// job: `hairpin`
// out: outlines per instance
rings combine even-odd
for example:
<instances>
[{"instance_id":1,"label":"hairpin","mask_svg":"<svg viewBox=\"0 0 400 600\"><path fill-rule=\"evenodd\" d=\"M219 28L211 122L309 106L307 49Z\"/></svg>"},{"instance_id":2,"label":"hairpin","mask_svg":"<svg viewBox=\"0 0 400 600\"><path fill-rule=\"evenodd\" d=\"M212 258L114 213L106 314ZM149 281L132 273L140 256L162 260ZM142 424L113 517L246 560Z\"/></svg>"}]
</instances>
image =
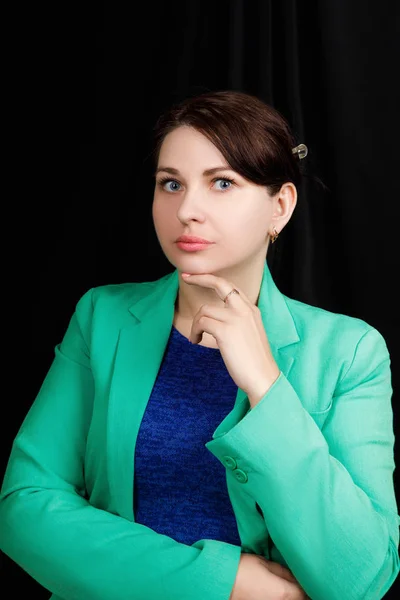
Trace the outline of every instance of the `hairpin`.
<instances>
[{"instance_id":1,"label":"hairpin","mask_svg":"<svg viewBox=\"0 0 400 600\"><path fill-rule=\"evenodd\" d=\"M308 152L308 149L306 145L304 144L299 144L299 145L293 148L292 151L293 154L297 154L299 159L303 159L307 156Z\"/></svg>"}]
</instances>

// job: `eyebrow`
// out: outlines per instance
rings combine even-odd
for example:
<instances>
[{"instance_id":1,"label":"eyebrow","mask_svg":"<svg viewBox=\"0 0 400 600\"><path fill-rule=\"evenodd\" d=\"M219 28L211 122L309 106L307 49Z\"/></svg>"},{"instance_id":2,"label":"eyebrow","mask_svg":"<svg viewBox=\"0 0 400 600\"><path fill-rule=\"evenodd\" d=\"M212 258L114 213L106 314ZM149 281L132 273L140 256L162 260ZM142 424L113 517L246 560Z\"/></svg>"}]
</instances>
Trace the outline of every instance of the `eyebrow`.
<instances>
[{"instance_id":1,"label":"eyebrow","mask_svg":"<svg viewBox=\"0 0 400 600\"><path fill-rule=\"evenodd\" d=\"M226 170L232 171L231 167L227 165L221 165L223 166L219 166L208 169L203 172L203 176L206 176L211 175L217 172L224 171L228 171ZM178 175L180 174L178 170L174 168L170 167L161 167L163 166L156 168L155 175L160 171L164 171L171 174Z\"/></svg>"}]
</instances>

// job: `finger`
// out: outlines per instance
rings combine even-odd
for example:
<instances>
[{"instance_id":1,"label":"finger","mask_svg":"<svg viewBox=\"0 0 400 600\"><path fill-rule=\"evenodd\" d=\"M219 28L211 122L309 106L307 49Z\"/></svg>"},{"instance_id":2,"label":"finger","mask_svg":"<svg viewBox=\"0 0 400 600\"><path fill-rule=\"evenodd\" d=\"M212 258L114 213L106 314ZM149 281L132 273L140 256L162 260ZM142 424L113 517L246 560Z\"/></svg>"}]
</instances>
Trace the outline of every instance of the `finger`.
<instances>
[{"instance_id":1,"label":"finger","mask_svg":"<svg viewBox=\"0 0 400 600\"><path fill-rule=\"evenodd\" d=\"M283 587L284 598L290 598L293 600L306 600L307 597L304 591L299 585L298 583L294 583L285 579L285 578L279 576L274 573L270 572L270 576L278 581L280 581Z\"/></svg>"},{"instance_id":2,"label":"finger","mask_svg":"<svg viewBox=\"0 0 400 600\"><path fill-rule=\"evenodd\" d=\"M293 575L290 570L284 567L278 563L264 559L265 565L271 572L279 576L284 578L288 581L290 581L294 583L298 583L296 579Z\"/></svg>"},{"instance_id":3,"label":"finger","mask_svg":"<svg viewBox=\"0 0 400 600\"><path fill-rule=\"evenodd\" d=\"M302 588L297 584L291 583L292 582L287 582L288 590L287 589L288 594L287 597L289 597L293 599L294 600L305 600L308 598L306 594Z\"/></svg>"},{"instance_id":4,"label":"finger","mask_svg":"<svg viewBox=\"0 0 400 600\"><path fill-rule=\"evenodd\" d=\"M204 332L209 334L213 336L217 342L221 334L221 321L201 315L199 319L195 319L192 324L191 332L189 338L189 342L196 344L200 342L202 338Z\"/></svg>"},{"instance_id":5,"label":"finger","mask_svg":"<svg viewBox=\"0 0 400 600\"><path fill-rule=\"evenodd\" d=\"M193 320L189 337L189 342L196 344L200 342L204 332L214 336L217 341L218 330L220 332L220 324L218 327L218 322L228 323L232 318L232 312L226 310L226 307L217 307L203 304Z\"/></svg>"},{"instance_id":6,"label":"finger","mask_svg":"<svg viewBox=\"0 0 400 600\"><path fill-rule=\"evenodd\" d=\"M182 277L186 283L209 288L214 290L221 300L224 300L232 289L237 289L240 294L231 294L228 299L231 300L232 296L241 296L243 301L249 303L249 301L238 286L223 278L210 274L191 274L187 277L182 272Z\"/></svg>"}]
</instances>

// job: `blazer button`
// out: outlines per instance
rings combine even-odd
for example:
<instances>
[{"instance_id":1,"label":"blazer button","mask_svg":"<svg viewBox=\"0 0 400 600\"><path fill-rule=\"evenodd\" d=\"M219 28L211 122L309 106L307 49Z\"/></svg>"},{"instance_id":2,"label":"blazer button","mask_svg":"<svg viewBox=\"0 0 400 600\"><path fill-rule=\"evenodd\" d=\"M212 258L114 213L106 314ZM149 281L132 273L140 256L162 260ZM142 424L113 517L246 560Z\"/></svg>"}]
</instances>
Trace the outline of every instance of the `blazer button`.
<instances>
[{"instance_id":1,"label":"blazer button","mask_svg":"<svg viewBox=\"0 0 400 600\"><path fill-rule=\"evenodd\" d=\"M234 475L239 482L241 483L245 483L248 481L248 477L246 473L240 469L236 469L234 472Z\"/></svg>"},{"instance_id":2,"label":"blazer button","mask_svg":"<svg viewBox=\"0 0 400 600\"><path fill-rule=\"evenodd\" d=\"M228 468L232 470L236 469L237 465L237 464L234 458L230 456L223 456L222 459L223 464Z\"/></svg>"}]
</instances>

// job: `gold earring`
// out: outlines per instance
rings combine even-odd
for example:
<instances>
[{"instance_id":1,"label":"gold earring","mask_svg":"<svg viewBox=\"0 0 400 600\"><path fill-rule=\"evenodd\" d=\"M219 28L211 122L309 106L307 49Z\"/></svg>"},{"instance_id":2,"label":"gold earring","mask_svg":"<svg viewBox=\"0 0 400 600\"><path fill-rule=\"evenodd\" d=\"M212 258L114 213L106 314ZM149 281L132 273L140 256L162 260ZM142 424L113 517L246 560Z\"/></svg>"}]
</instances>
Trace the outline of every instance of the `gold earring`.
<instances>
[{"instance_id":1,"label":"gold earring","mask_svg":"<svg viewBox=\"0 0 400 600\"><path fill-rule=\"evenodd\" d=\"M273 234L270 235L271 239L271 243L273 244L276 240L278 238L279 234L274 226L273 230Z\"/></svg>"}]
</instances>

